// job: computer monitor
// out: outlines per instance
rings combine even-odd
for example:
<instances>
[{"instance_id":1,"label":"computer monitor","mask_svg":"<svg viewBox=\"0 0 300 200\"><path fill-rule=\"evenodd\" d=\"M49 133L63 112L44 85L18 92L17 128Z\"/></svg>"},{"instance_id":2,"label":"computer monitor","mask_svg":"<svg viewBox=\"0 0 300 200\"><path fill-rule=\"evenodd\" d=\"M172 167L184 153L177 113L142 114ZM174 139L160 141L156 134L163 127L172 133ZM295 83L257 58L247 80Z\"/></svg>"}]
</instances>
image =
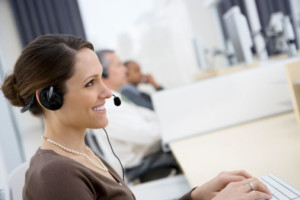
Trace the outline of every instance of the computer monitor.
<instances>
[{"instance_id":1,"label":"computer monitor","mask_svg":"<svg viewBox=\"0 0 300 200\"><path fill-rule=\"evenodd\" d=\"M207 70L209 68L206 58L206 52L205 48L200 40L196 37L194 37L193 40L193 44L196 57L198 66L201 70Z\"/></svg>"},{"instance_id":2,"label":"computer monitor","mask_svg":"<svg viewBox=\"0 0 300 200\"><path fill-rule=\"evenodd\" d=\"M289 16L285 15L281 12L277 12L272 14L270 18L269 23L266 29L266 34L268 38L273 39L274 45L272 45L273 49L271 49L275 52L284 53L288 53L289 56L297 56L296 44L296 40L294 31Z\"/></svg>"},{"instance_id":3,"label":"computer monitor","mask_svg":"<svg viewBox=\"0 0 300 200\"><path fill-rule=\"evenodd\" d=\"M234 6L223 15L223 17L225 25L228 35L229 39L232 43L234 48L234 52L236 59L239 64L248 64L252 63L253 58L252 57L252 53L251 48L253 44L246 18L241 12L239 7L238 6Z\"/></svg>"}]
</instances>

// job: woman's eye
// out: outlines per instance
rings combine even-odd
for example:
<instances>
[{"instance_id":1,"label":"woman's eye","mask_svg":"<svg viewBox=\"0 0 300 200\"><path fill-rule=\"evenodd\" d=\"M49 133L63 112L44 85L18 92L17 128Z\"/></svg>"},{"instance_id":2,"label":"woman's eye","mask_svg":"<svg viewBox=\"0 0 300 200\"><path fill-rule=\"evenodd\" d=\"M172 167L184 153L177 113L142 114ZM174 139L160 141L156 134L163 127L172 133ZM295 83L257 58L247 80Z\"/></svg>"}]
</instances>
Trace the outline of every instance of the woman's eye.
<instances>
[{"instance_id":1,"label":"woman's eye","mask_svg":"<svg viewBox=\"0 0 300 200\"><path fill-rule=\"evenodd\" d=\"M93 85L94 81L95 80L92 80L88 82L85 86L86 87L91 87Z\"/></svg>"}]
</instances>

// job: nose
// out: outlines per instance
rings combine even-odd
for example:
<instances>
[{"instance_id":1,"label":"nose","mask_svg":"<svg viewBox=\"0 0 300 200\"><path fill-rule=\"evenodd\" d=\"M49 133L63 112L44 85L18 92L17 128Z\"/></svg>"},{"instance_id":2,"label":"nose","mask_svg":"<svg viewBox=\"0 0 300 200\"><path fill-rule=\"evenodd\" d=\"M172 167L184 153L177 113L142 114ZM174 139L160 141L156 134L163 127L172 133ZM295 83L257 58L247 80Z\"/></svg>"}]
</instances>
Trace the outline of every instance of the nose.
<instances>
[{"instance_id":1,"label":"nose","mask_svg":"<svg viewBox=\"0 0 300 200\"><path fill-rule=\"evenodd\" d=\"M104 99L110 98L112 95L112 93L110 89L102 82L101 81L100 88L99 98Z\"/></svg>"}]
</instances>

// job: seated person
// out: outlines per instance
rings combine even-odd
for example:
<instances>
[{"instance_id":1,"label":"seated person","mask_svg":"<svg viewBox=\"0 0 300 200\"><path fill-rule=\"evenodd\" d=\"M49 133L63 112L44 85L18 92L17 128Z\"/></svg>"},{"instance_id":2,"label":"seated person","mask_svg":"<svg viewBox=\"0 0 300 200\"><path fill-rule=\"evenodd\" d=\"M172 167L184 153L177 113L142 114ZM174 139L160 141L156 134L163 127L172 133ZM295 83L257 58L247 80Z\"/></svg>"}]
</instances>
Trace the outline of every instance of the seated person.
<instances>
[{"instance_id":1,"label":"seated person","mask_svg":"<svg viewBox=\"0 0 300 200\"><path fill-rule=\"evenodd\" d=\"M45 35L39 37L29 44L23 51L16 63L12 74L7 74L1 88L5 97L15 106L22 107L22 112L28 111L37 116L42 116L45 123L42 143L31 160L29 168L26 173L22 200L97 200L101 199L120 200L136 200L135 196L127 185L109 164L95 154L92 150L87 147L84 141L86 129L107 127L108 121L106 116L105 103L112 95L110 90L103 84L101 76L102 72L102 67L93 49L93 45L85 40L69 35ZM221 173L215 178L201 186L195 188L179 199L182 200L223 200L242 199L246 200L259 199L268 199L272 197L271 193L262 182L243 171Z\"/></svg>"},{"instance_id":2,"label":"seated person","mask_svg":"<svg viewBox=\"0 0 300 200\"><path fill-rule=\"evenodd\" d=\"M106 128L110 139L116 153L122 162L130 177L136 177L132 173L138 174L140 169L147 170L145 169L156 168L161 164L166 164L170 166L167 170L169 172L163 171L159 176L163 177L169 174L170 168L174 167L178 171L180 171L179 167L174 158L170 152L166 153L161 150L161 136L160 129L156 115L152 110L138 106L122 96L119 92L121 88L126 82L126 77L127 70L117 55L112 50L104 50L98 51L96 53L103 67L103 71L102 80L107 87L112 90L113 94L121 97L122 102L121 106L117 107L114 104L112 100L106 101L107 116L109 120L109 124ZM110 148L103 130L94 130L94 132L101 134L94 134L97 136L100 146L104 146L104 153L111 155ZM112 159L110 162L116 161L114 157L110 156Z\"/></svg>"},{"instance_id":3,"label":"seated person","mask_svg":"<svg viewBox=\"0 0 300 200\"><path fill-rule=\"evenodd\" d=\"M149 94L142 92L138 89L138 85L141 83L151 84L156 90L159 90L164 89L156 82L151 74L142 74L140 65L137 63L133 61L128 61L123 64L127 67L127 84L124 85L121 90L121 94L123 95L131 101L140 106L142 106L150 109L153 110L153 106L152 102L151 97Z\"/></svg>"}]
</instances>

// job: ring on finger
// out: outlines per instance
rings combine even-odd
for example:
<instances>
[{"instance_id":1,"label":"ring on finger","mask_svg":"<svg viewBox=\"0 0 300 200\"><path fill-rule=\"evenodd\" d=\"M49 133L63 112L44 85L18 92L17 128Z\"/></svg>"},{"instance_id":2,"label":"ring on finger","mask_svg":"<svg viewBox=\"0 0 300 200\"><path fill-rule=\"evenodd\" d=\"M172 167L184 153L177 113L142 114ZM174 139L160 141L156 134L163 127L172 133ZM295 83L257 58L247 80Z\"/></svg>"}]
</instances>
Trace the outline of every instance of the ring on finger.
<instances>
[{"instance_id":1,"label":"ring on finger","mask_svg":"<svg viewBox=\"0 0 300 200\"><path fill-rule=\"evenodd\" d=\"M255 191L255 188L253 183L251 182L247 183L249 184L251 190L249 191Z\"/></svg>"}]
</instances>

